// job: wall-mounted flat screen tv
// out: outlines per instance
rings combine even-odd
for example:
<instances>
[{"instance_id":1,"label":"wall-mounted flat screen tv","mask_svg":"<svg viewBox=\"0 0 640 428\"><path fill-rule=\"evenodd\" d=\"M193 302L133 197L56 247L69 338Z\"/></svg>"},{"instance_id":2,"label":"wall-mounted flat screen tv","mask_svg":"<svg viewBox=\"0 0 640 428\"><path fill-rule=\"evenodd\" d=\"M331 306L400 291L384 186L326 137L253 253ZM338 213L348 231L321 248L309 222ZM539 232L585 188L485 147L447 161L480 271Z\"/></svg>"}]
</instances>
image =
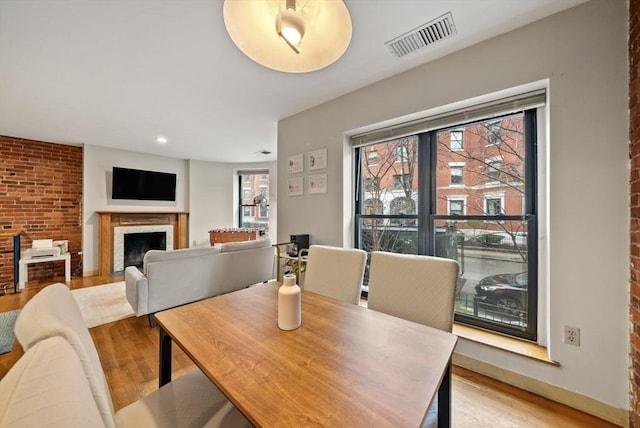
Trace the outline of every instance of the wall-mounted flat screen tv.
<instances>
[{"instance_id":1,"label":"wall-mounted flat screen tv","mask_svg":"<svg viewBox=\"0 0 640 428\"><path fill-rule=\"evenodd\" d=\"M113 167L112 176L112 199L142 200L159 201L176 201L176 174L162 172L142 170L117 167Z\"/></svg>"}]
</instances>

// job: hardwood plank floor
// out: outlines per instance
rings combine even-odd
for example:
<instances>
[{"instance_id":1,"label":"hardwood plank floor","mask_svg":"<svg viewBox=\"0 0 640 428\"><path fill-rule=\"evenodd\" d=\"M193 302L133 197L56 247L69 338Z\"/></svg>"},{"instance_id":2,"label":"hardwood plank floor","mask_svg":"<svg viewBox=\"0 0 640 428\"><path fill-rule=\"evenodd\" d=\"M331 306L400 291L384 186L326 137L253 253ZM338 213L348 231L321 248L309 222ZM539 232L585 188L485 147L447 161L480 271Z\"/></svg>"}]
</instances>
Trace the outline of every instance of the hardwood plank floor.
<instances>
[{"instance_id":1,"label":"hardwood plank floor","mask_svg":"<svg viewBox=\"0 0 640 428\"><path fill-rule=\"evenodd\" d=\"M546 427L581 428L614 427L610 423L563 405L459 367L453 366L452 425L457 428L476 427ZM146 317L131 318L92 328L91 333L99 353L111 393L115 411L158 388L158 330L150 328ZM47 282L30 282L22 293L0 296L0 312L20 308L42 288L54 282L64 282L64 277ZM71 289L87 287L124 280L121 276L73 278L69 285ZM175 345L173 351L173 376L177 377L195 367L188 357ZM0 356L0 379L4 376L22 354L22 348L16 340L12 351Z\"/></svg>"}]
</instances>

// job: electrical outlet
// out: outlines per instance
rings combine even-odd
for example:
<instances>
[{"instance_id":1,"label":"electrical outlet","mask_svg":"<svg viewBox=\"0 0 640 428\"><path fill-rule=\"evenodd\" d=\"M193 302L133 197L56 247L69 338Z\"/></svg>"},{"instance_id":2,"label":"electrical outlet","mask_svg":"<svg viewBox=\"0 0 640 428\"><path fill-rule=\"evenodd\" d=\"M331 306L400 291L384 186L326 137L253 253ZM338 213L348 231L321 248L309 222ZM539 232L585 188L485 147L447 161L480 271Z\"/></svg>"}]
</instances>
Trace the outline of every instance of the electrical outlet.
<instances>
[{"instance_id":1,"label":"electrical outlet","mask_svg":"<svg viewBox=\"0 0 640 428\"><path fill-rule=\"evenodd\" d=\"M580 329L577 327L568 326L564 325L564 343L569 345L580 346Z\"/></svg>"}]
</instances>

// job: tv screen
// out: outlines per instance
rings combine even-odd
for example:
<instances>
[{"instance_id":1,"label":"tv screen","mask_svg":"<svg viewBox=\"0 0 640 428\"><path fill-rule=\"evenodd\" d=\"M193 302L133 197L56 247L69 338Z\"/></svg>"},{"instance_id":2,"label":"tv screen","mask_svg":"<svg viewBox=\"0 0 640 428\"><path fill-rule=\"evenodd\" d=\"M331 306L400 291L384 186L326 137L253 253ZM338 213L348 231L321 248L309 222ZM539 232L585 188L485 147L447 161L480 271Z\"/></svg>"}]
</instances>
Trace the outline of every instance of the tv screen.
<instances>
[{"instance_id":1,"label":"tv screen","mask_svg":"<svg viewBox=\"0 0 640 428\"><path fill-rule=\"evenodd\" d=\"M163 201L175 201L176 193L176 174L161 172L141 170L117 167L113 167L112 176L112 199L144 200Z\"/></svg>"}]
</instances>

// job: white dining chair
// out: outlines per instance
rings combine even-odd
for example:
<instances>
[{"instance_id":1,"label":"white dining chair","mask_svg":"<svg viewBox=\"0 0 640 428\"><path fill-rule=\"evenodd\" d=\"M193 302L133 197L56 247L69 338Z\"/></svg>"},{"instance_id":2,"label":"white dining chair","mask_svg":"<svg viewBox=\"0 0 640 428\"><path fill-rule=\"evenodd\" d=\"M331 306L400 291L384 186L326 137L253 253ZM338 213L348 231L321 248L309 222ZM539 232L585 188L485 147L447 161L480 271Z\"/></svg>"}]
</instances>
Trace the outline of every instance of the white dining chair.
<instances>
[{"instance_id":1,"label":"white dining chair","mask_svg":"<svg viewBox=\"0 0 640 428\"><path fill-rule=\"evenodd\" d=\"M200 370L196 369L176 378L171 382L115 412L110 392L97 350L77 304L66 284L55 284L46 287L40 291L26 303L16 321L15 334L25 353L41 342L52 337L59 337L68 342L79 358L99 412L106 428L148 427L153 428L184 427L206 426L207 428L222 427L250 427L250 423Z\"/></svg>"},{"instance_id":2,"label":"white dining chair","mask_svg":"<svg viewBox=\"0 0 640 428\"><path fill-rule=\"evenodd\" d=\"M367 256L366 250L319 245L311 245L307 252L306 269L303 289L343 301L352 304L359 304L362 284Z\"/></svg>"},{"instance_id":3,"label":"white dining chair","mask_svg":"<svg viewBox=\"0 0 640 428\"><path fill-rule=\"evenodd\" d=\"M368 308L374 310L449 332L452 330L456 286L459 270L459 265L456 261L444 258L419 255L402 254L374 251L371 255L369 277Z\"/></svg>"}]
</instances>

